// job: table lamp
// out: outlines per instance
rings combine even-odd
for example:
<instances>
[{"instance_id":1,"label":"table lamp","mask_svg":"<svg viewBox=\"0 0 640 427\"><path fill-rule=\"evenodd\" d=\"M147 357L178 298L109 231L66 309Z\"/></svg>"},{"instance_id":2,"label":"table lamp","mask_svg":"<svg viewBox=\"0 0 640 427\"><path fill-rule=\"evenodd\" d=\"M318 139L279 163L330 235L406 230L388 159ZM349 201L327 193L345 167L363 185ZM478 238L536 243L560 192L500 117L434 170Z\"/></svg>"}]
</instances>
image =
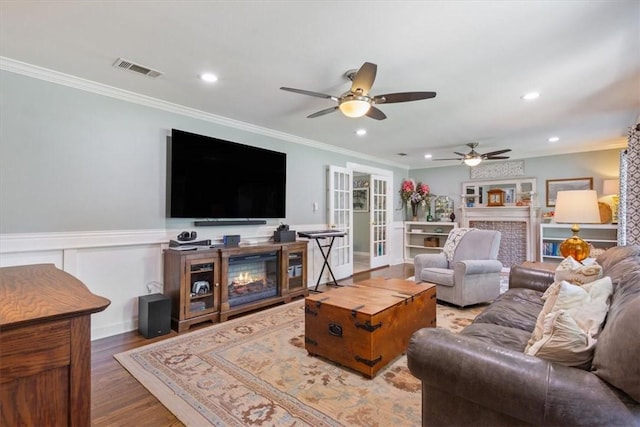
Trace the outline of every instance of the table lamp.
<instances>
[{"instance_id":1,"label":"table lamp","mask_svg":"<svg viewBox=\"0 0 640 427\"><path fill-rule=\"evenodd\" d=\"M573 224L571 228L573 235L560 244L560 251L563 257L571 256L576 260L580 262L588 257L590 252L589 244L578 237L580 223L600 223L600 215L596 190L572 190L568 191L558 191L556 201L554 218L556 223L569 223Z\"/></svg>"},{"instance_id":2,"label":"table lamp","mask_svg":"<svg viewBox=\"0 0 640 427\"><path fill-rule=\"evenodd\" d=\"M603 181L603 196L607 196L611 197L612 203L612 223L617 223L618 212L619 196L619 179L608 179Z\"/></svg>"}]
</instances>

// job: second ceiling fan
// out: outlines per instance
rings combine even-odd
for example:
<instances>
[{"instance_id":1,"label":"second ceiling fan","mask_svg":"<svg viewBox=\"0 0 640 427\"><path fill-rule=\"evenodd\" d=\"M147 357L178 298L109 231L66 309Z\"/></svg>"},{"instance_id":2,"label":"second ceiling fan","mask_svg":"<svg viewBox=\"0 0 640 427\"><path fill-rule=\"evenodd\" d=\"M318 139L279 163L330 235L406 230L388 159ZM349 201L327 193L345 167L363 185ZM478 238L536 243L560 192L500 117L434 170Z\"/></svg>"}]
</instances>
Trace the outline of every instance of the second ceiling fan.
<instances>
[{"instance_id":1,"label":"second ceiling fan","mask_svg":"<svg viewBox=\"0 0 640 427\"><path fill-rule=\"evenodd\" d=\"M282 90L321 98L330 99L338 103L339 105L316 112L306 117L313 118L331 113L339 109L345 115L349 117L360 117L365 116L378 120L386 119L386 115L380 110L373 105L376 104L405 102L433 98L436 96L436 92L402 92L371 96L369 92L375 80L377 69L377 64L366 62L357 70L350 70L345 73L345 77L352 81L351 89L339 96L336 96L300 89L285 87L279 88Z\"/></svg>"},{"instance_id":2,"label":"second ceiling fan","mask_svg":"<svg viewBox=\"0 0 640 427\"><path fill-rule=\"evenodd\" d=\"M500 155L512 151L511 149L504 149L482 154L474 150L480 144L476 142L465 144L471 148L471 150L469 153L465 154L458 152L453 153L461 157L457 158L452 158L432 159L435 160L460 160L469 166L475 166L479 164L483 160L490 160L509 159L509 156L502 156Z\"/></svg>"}]
</instances>

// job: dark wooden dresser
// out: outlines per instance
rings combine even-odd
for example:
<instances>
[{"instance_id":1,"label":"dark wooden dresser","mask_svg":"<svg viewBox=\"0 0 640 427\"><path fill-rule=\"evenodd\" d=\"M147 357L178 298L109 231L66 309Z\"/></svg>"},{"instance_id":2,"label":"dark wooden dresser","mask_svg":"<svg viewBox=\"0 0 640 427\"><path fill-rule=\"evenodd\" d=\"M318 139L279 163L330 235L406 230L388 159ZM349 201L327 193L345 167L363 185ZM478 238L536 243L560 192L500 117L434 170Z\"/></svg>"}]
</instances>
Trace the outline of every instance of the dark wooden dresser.
<instances>
[{"instance_id":1,"label":"dark wooden dresser","mask_svg":"<svg viewBox=\"0 0 640 427\"><path fill-rule=\"evenodd\" d=\"M92 294L82 282L51 264L34 265L0 268L0 426L89 426L91 422L91 341L91 314L105 309L111 303L108 299Z\"/></svg>"}]
</instances>

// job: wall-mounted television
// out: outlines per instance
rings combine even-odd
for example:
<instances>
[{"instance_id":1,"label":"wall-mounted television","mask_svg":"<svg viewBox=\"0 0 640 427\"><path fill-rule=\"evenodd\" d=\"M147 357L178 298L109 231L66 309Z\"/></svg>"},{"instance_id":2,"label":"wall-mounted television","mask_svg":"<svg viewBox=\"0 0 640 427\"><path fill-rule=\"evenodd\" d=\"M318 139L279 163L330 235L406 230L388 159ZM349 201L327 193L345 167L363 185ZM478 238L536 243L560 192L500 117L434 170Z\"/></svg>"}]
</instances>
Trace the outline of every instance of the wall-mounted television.
<instances>
[{"instance_id":1,"label":"wall-mounted television","mask_svg":"<svg viewBox=\"0 0 640 427\"><path fill-rule=\"evenodd\" d=\"M192 133L173 128L168 142L167 163L167 205L168 216L174 218L241 219L251 219L286 218L286 154L279 152Z\"/></svg>"}]
</instances>

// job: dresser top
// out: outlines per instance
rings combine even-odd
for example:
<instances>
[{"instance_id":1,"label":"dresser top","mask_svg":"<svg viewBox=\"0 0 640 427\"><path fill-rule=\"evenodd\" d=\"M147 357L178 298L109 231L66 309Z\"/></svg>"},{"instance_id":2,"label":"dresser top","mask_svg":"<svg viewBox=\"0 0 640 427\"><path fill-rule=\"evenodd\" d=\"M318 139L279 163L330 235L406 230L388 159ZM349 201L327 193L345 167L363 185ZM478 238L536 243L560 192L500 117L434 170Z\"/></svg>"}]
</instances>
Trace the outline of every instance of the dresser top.
<instances>
[{"instance_id":1,"label":"dresser top","mask_svg":"<svg viewBox=\"0 0 640 427\"><path fill-rule=\"evenodd\" d=\"M109 300L91 293L83 283L73 276L57 268L52 264L29 265L0 268L0 330L12 328L46 320L53 320L79 316L102 311L110 304Z\"/></svg>"}]
</instances>

